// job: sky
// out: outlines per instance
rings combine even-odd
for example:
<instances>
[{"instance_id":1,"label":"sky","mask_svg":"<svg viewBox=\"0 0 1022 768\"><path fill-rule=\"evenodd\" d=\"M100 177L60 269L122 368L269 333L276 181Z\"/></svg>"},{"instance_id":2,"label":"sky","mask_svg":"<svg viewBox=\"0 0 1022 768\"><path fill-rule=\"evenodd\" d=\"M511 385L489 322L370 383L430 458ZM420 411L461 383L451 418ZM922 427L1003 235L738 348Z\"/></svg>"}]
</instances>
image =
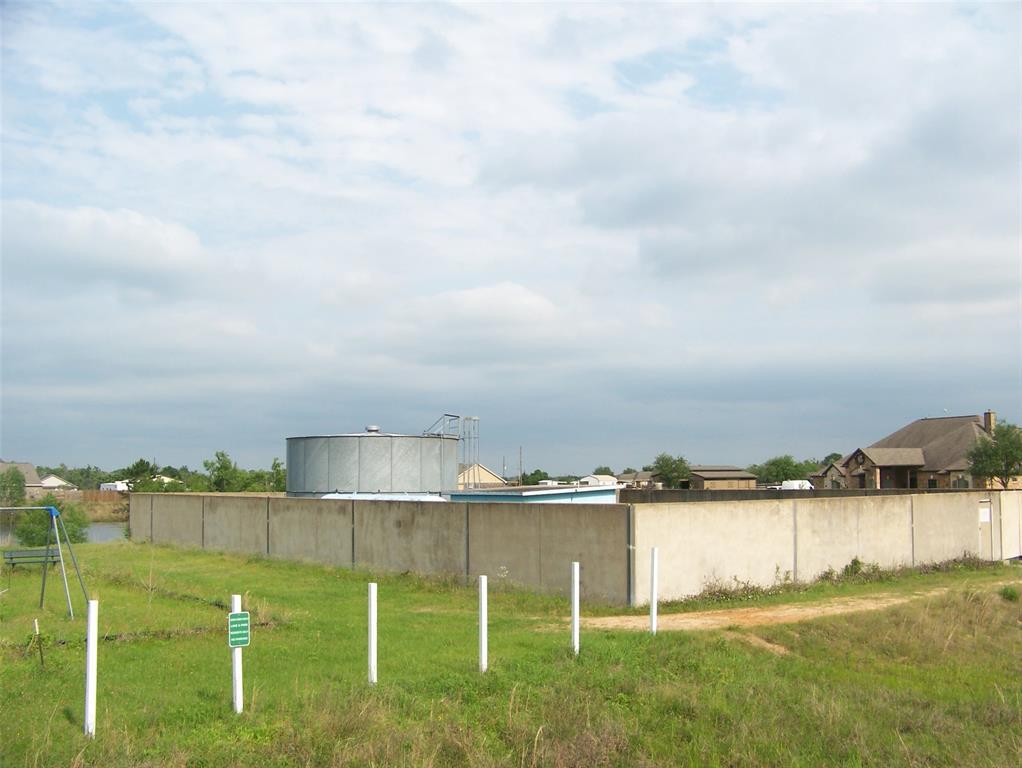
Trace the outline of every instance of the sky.
<instances>
[{"instance_id":1,"label":"sky","mask_svg":"<svg viewBox=\"0 0 1022 768\"><path fill-rule=\"evenodd\" d=\"M866 446L917 418L997 411L1000 418L1022 423L1021 4L273 4L7 4L2 4L2 383L0 458L46 465L121 467L140 457L196 468L220 449L246 467L268 466L290 436L358 431L370 423L392 432L419 433L445 412L479 417L480 459L495 469L542 468L554 474L642 466L663 450L696 463L748 464L787 452L801 459Z\"/></svg>"}]
</instances>

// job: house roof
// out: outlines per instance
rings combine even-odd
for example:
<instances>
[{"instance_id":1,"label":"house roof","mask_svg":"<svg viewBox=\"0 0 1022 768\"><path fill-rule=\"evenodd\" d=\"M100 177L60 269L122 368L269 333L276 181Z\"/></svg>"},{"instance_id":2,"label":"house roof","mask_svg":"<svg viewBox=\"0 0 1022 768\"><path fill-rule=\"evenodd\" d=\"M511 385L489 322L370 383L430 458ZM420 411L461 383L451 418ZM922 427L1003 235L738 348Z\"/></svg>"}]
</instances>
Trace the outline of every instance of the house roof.
<instances>
[{"instance_id":1,"label":"house roof","mask_svg":"<svg viewBox=\"0 0 1022 768\"><path fill-rule=\"evenodd\" d=\"M50 473L43 476L40 480L40 484L59 487L60 486L72 486L73 484L63 478L52 473ZM54 482L47 483L47 481L56 481Z\"/></svg>"},{"instance_id":2,"label":"house roof","mask_svg":"<svg viewBox=\"0 0 1022 768\"><path fill-rule=\"evenodd\" d=\"M868 447L860 450L877 466L899 466L922 467L925 463L925 457L922 449L917 447L913 448L890 448Z\"/></svg>"},{"instance_id":3,"label":"house roof","mask_svg":"<svg viewBox=\"0 0 1022 768\"><path fill-rule=\"evenodd\" d=\"M0 462L0 473L6 472L10 468L16 468L23 474L26 486L40 485L40 479L37 473L35 466L30 463L24 462Z\"/></svg>"},{"instance_id":4,"label":"house roof","mask_svg":"<svg viewBox=\"0 0 1022 768\"><path fill-rule=\"evenodd\" d=\"M986 434L983 425L983 417L979 415L919 419L874 443L867 449L888 449L919 448L923 455L922 469L935 472L968 469L967 453L977 439ZM876 461L871 454L870 459Z\"/></svg>"},{"instance_id":5,"label":"house roof","mask_svg":"<svg viewBox=\"0 0 1022 768\"><path fill-rule=\"evenodd\" d=\"M480 482L484 483L506 485L507 481L499 475L480 463L474 464L458 464L459 474L458 478L459 482Z\"/></svg>"},{"instance_id":6,"label":"house roof","mask_svg":"<svg viewBox=\"0 0 1022 768\"><path fill-rule=\"evenodd\" d=\"M694 473L698 472L701 474L705 471L743 471L739 467L732 465L690 465L690 471Z\"/></svg>"},{"instance_id":7,"label":"house roof","mask_svg":"<svg viewBox=\"0 0 1022 768\"><path fill-rule=\"evenodd\" d=\"M846 475L847 473L843 465L850 457L849 456L834 462L832 462L819 468L816 472L811 473L809 477L821 477L825 475L833 468L839 475Z\"/></svg>"},{"instance_id":8,"label":"house roof","mask_svg":"<svg viewBox=\"0 0 1022 768\"><path fill-rule=\"evenodd\" d=\"M705 479L749 479L756 480L757 476L747 471L736 468L713 469L691 468L691 474Z\"/></svg>"},{"instance_id":9,"label":"house roof","mask_svg":"<svg viewBox=\"0 0 1022 768\"><path fill-rule=\"evenodd\" d=\"M617 476L617 480L623 482L631 482L650 481L659 474L651 471L638 471L633 473L624 473Z\"/></svg>"}]
</instances>

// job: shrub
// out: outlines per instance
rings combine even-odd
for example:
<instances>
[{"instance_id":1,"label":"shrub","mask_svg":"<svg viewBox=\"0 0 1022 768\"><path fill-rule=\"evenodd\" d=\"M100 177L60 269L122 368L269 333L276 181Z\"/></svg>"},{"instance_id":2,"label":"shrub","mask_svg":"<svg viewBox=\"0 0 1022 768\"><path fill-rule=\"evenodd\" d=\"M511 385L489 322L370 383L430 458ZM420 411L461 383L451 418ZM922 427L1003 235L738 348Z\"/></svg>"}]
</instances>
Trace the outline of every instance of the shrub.
<instances>
[{"instance_id":1,"label":"shrub","mask_svg":"<svg viewBox=\"0 0 1022 768\"><path fill-rule=\"evenodd\" d=\"M1010 602L1019 602L1020 598L1018 589L1011 586L1005 586L999 591L999 595L1004 599Z\"/></svg>"},{"instance_id":2,"label":"shrub","mask_svg":"<svg viewBox=\"0 0 1022 768\"><path fill-rule=\"evenodd\" d=\"M5 506L19 506L24 503L25 495L25 477L17 467L10 467L0 475L0 505Z\"/></svg>"},{"instance_id":3,"label":"shrub","mask_svg":"<svg viewBox=\"0 0 1022 768\"><path fill-rule=\"evenodd\" d=\"M51 517L48 510L32 509L19 513L19 518L14 531L16 537L23 546L46 546L48 533L52 528ZM58 509L69 539L73 543L81 543L87 540L88 517L79 506L65 500L59 500L50 493L38 501L37 506L52 506Z\"/></svg>"}]
</instances>

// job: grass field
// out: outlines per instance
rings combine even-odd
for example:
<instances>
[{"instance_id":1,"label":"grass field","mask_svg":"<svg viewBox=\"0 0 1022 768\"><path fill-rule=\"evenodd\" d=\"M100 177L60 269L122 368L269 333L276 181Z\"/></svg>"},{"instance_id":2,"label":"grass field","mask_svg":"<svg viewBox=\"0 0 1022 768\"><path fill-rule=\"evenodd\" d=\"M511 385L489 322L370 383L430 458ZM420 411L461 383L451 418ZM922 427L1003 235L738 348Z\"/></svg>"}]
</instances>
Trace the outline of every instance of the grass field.
<instances>
[{"instance_id":1,"label":"grass field","mask_svg":"<svg viewBox=\"0 0 1022 768\"><path fill-rule=\"evenodd\" d=\"M745 606L858 595L947 590L886 610L748 630L685 633L583 632L581 657L570 654L566 600L508 589L490 577L490 673L477 673L476 591L457 583L125 543L77 546L88 586L100 602L98 725L95 742L82 737L84 621L65 619L59 574L48 583L46 609L38 610L39 568L17 568L0 603L0 765L205 766L374 766L833 765L920 765L1002 766L1022 764L1022 605L1004 584L1022 584L1022 568L999 566L816 585L808 589L763 596L744 593L664 607L669 611L700 609L739 596ZM232 592L242 592L253 619L252 645L245 651L245 714L232 713L230 653L225 640L225 610ZM366 585L369 580L379 581L379 686L366 683ZM35 650L26 653L35 617L44 632L44 669ZM746 642L751 634L789 651L782 655ZM584 606L584 616L616 613L612 606ZM80 589L74 596L77 615L85 614Z\"/></svg>"}]
</instances>

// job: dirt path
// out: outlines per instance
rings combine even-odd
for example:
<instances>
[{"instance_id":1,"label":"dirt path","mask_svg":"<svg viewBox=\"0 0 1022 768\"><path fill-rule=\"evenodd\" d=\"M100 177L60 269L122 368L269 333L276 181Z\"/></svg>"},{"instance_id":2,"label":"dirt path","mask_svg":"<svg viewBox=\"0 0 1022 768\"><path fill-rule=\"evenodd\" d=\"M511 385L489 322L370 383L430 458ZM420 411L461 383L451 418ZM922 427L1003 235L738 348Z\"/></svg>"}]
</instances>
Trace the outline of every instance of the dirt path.
<instances>
[{"instance_id":1,"label":"dirt path","mask_svg":"<svg viewBox=\"0 0 1022 768\"><path fill-rule=\"evenodd\" d=\"M949 586L935 589L904 594L878 594L861 597L835 598L821 602L716 610L658 615L658 631L684 631L724 629L731 627L751 627L776 624L795 623L826 616L831 616L857 612L881 610L922 598L936 596L949 592ZM631 615L627 616L596 617L582 619L583 627L599 629L645 631L649 628L649 615Z\"/></svg>"}]
</instances>

